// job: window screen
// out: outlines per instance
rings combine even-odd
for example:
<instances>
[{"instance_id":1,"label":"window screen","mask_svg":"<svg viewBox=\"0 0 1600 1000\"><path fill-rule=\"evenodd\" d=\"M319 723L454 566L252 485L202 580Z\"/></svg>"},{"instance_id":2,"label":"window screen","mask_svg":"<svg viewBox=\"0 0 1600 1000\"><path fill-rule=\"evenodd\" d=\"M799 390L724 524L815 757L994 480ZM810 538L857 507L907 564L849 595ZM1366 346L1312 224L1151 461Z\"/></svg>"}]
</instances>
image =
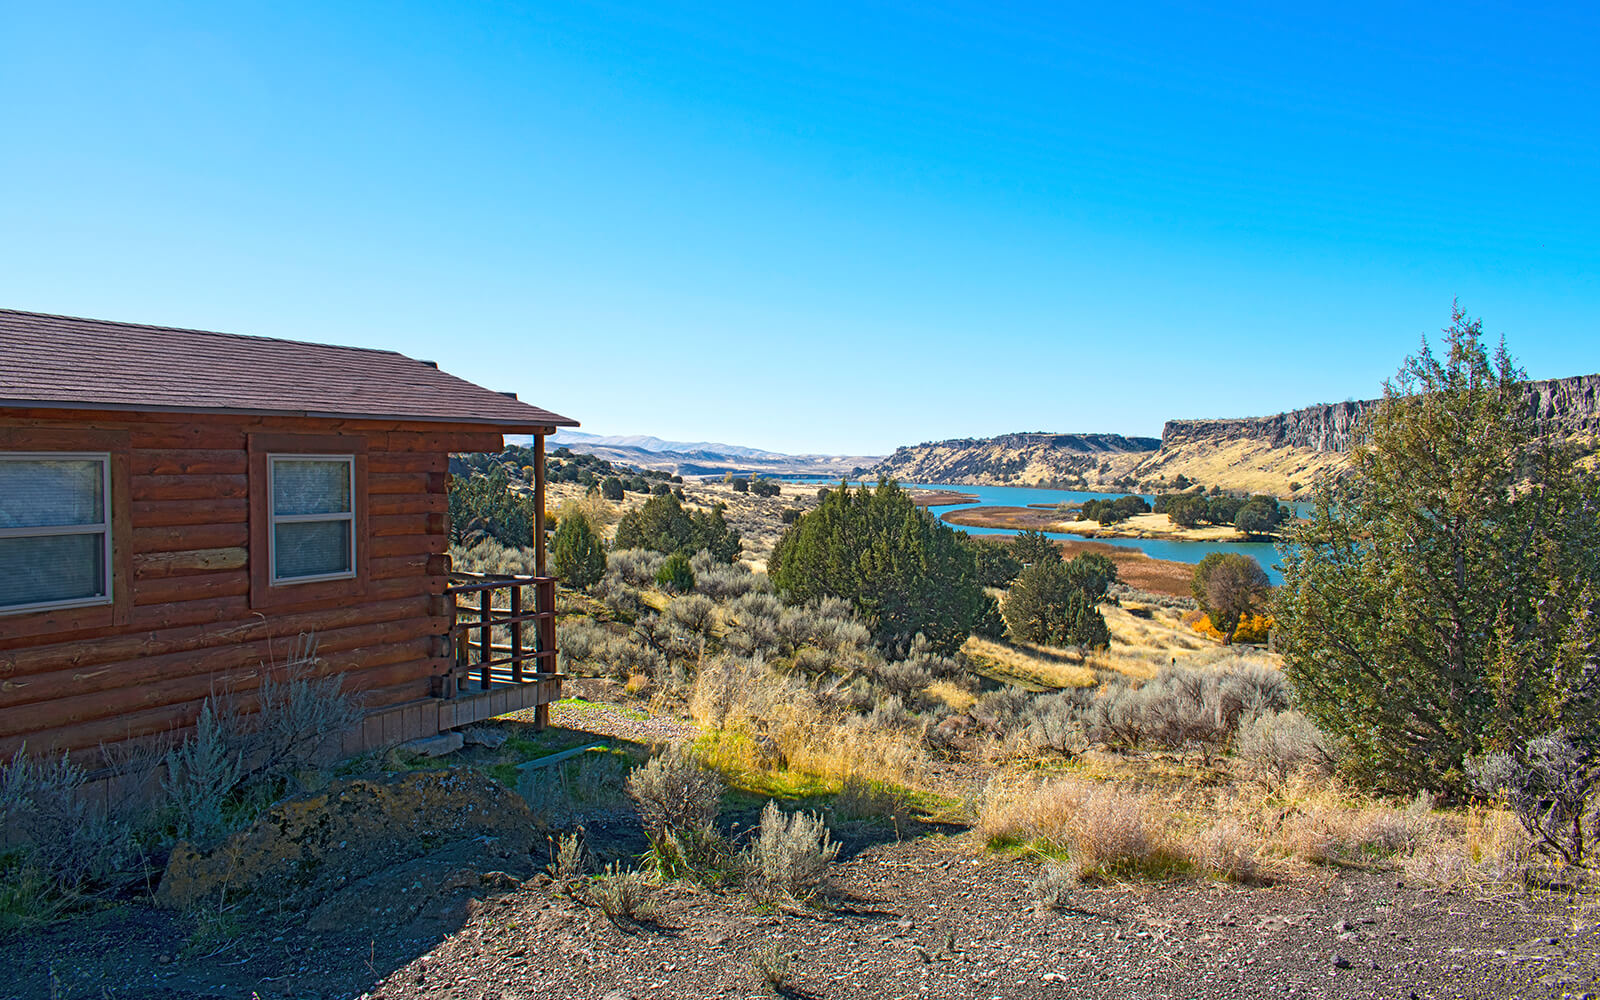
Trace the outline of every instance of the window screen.
<instances>
[{"instance_id":1,"label":"window screen","mask_svg":"<svg viewBox=\"0 0 1600 1000\"><path fill-rule=\"evenodd\" d=\"M0 613L111 602L109 462L109 455L55 455L13 453L0 455Z\"/></svg>"},{"instance_id":2,"label":"window screen","mask_svg":"<svg viewBox=\"0 0 1600 1000\"><path fill-rule=\"evenodd\" d=\"M353 577L355 573L353 489L353 456L295 456L269 456L272 578L274 583L291 583Z\"/></svg>"}]
</instances>

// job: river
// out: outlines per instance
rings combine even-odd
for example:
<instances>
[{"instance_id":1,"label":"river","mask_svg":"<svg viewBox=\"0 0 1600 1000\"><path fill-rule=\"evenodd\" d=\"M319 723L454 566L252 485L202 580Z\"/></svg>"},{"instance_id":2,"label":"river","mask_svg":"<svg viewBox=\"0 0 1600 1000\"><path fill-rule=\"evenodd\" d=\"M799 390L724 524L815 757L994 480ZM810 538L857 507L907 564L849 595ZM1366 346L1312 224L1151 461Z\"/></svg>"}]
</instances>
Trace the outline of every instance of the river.
<instances>
[{"instance_id":1,"label":"river","mask_svg":"<svg viewBox=\"0 0 1600 1000\"><path fill-rule=\"evenodd\" d=\"M1091 539L1077 534L1047 532L1048 537L1066 540L1089 540L1136 549L1155 559L1195 564L1211 552L1238 552L1252 556L1263 568L1274 586L1283 583L1283 575L1277 567L1281 557L1276 544L1269 542L1209 542L1105 537ZM1086 500L1115 498L1129 494L1063 490L1032 487L979 486L920 483L903 483L908 488L955 491L976 496L978 501L930 508L936 515L979 506L1010 506L1023 507L1038 503L1048 504L1079 503ZM1013 535L1019 533L1015 529L952 525L954 529L976 535ZM837 485L837 480L817 480L818 486ZM1145 494L1147 502L1155 498Z\"/></svg>"}]
</instances>

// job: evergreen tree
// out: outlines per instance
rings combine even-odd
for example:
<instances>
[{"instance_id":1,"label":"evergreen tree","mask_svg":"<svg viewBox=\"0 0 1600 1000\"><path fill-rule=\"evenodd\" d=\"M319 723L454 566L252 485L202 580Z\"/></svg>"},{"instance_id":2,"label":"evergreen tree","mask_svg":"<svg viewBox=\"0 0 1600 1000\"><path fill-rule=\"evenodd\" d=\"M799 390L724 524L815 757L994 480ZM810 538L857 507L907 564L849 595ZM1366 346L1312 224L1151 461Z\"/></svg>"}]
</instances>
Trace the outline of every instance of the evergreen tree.
<instances>
[{"instance_id":1,"label":"evergreen tree","mask_svg":"<svg viewBox=\"0 0 1600 1000\"><path fill-rule=\"evenodd\" d=\"M1405 791L1421 788L1464 795L1468 761L1487 751L1520 752L1534 737L1560 729L1581 739L1587 756L1600 750L1600 478L1582 468L1570 446L1537 436L1519 372L1502 344L1492 357L1481 344L1481 326L1456 309L1439 358L1425 344L1385 386L1384 397L1359 428L1348 477L1319 485L1314 516L1295 530L1276 609L1278 640L1300 703L1321 728L1345 740L1354 771L1374 785Z\"/></svg>"},{"instance_id":2,"label":"evergreen tree","mask_svg":"<svg viewBox=\"0 0 1600 1000\"><path fill-rule=\"evenodd\" d=\"M704 549L720 562L731 563L739 557L742 545L741 535L726 522L723 506L719 504L708 511L686 510L675 493L654 496L639 508L625 513L619 522L614 541L615 549L643 548L668 554L679 552L692 554Z\"/></svg>"},{"instance_id":3,"label":"evergreen tree","mask_svg":"<svg viewBox=\"0 0 1600 1000\"><path fill-rule=\"evenodd\" d=\"M891 480L880 480L875 490L864 487L852 490L843 482L783 535L768 561L771 579L790 601L800 603L832 595L850 600L872 630L876 643L888 649L905 649L920 632L939 653L952 656L971 633L986 607L971 550L952 529L918 506Z\"/></svg>"},{"instance_id":4,"label":"evergreen tree","mask_svg":"<svg viewBox=\"0 0 1600 1000\"><path fill-rule=\"evenodd\" d=\"M605 547L582 511L570 510L560 518L552 543L551 552L556 576L568 586L577 589L586 589L594 585L603 576L606 566Z\"/></svg>"},{"instance_id":5,"label":"evergreen tree","mask_svg":"<svg viewBox=\"0 0 1600 1000\"><path fill-rule=\"evenodd\" d=\"M1037 563L1024 570L1008 593L1001 610L1009 634L1016 640L1048 645L1077 645L1086 648L1106 648L1110 641L1109 629L1096 607L1110 580L1116 579L1113 565L1108 580L1105 574L1109 560L1099 555L1084 555L1066 563L1057 560Z\"/></svg>"},{"instance_id":6,"label":"evergreen tree","mask_svg":"<svg viewBox=\"0 0 1600 1000\"><path fill-rule=\"evenodd\" d=\"M1014 536L1012 543L1012 551L1017 560L1025 566L1046 562L1058 562L1062 560L1061 549L1056 543L1042 532L1029 530L1020 532Z\"/></svg>"}]
</instances>

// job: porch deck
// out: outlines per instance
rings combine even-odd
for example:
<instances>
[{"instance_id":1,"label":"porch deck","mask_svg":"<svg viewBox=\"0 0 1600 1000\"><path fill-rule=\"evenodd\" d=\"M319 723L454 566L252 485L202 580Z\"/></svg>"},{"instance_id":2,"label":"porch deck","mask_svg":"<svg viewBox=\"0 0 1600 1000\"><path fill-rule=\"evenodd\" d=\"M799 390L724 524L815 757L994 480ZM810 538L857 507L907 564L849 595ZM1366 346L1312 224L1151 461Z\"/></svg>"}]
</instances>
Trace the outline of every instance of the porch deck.
<instances>
[{"instance_id":1,"label":"porch deck","mask_svg":"<svg viewBox=\"0 0 1600 1000\"><path fill-rule=\"evenodd\" d=\"M555 605L555 580L551 577L451 572L445 593L451 602L453 622L450 635L454 663L450 671L440 678L441 730L529 707L536 708L535 724L541 728L548 723L548 704L559 699L563 676L556 670Z\"/></svg>"}]
</instances>

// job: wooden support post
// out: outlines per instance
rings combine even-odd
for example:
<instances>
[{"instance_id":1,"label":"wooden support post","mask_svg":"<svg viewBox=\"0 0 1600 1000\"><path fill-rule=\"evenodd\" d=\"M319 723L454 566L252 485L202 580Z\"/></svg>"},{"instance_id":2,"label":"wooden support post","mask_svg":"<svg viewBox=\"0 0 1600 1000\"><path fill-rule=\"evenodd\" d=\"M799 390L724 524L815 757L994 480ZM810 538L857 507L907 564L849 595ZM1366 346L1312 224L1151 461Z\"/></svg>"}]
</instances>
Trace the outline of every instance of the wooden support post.
<instances>
[{"instance_id":1,"label":"wooden support post","mask_svg":"<svg viewBox=\"0 0 1600 1000\"><path fill-rule=\"evenodd\" d=\"M480 608L479 649L481 669L481 677L480 686L484 691L491 688L491 667L488 665L492 657L492 627L489 623L492 619L492 590L486 588L480 592L481 601Z\"/></svg>"},{"instance_id":2,"label":"wooden support post","mask_svg":"<svg viewBox=\"0 0 1600 1000\"><path fill-rule=\"evenodd\" d=\"M555 623L554 619L555 601L555 581L541 578L535 584L535 611L547 616L536 619L536 647L541 653L555 649ZM535 711L535 727L541 730L549 725L549 710L547 702L541 700ZM541 673L553 672L556 666L551 656L539 656L536 661L536 672ZM542 686L538 695L543 700L548 694ZM539 684L547 683L540 679Z\"/></svg>"},{"instance_id":3,"label":"wooden support post","mask_svg":"<svg viewBox=\"0 0 1600 1000\"><path fill-rule=\"evenodd\" d=\"M522 657L523 653L522 634L522 623L518 619L522 614L521 586L514 583L509 587L509 613L512 620L510 627L512 680L516 683L523 683Z\"/></svg>"},{"instance_id":4,"label":"wooden support post","mask_svg":"<svg viewBox=\"0 0 1600 1000\"><path fill-rule=\"evenodd\" d=\"M534 480L535 506L533 531L536 554L536 576L547 576L545 525L545 434L536 432L533 437L534 445Z\"/></svg>"}]
</instances>

